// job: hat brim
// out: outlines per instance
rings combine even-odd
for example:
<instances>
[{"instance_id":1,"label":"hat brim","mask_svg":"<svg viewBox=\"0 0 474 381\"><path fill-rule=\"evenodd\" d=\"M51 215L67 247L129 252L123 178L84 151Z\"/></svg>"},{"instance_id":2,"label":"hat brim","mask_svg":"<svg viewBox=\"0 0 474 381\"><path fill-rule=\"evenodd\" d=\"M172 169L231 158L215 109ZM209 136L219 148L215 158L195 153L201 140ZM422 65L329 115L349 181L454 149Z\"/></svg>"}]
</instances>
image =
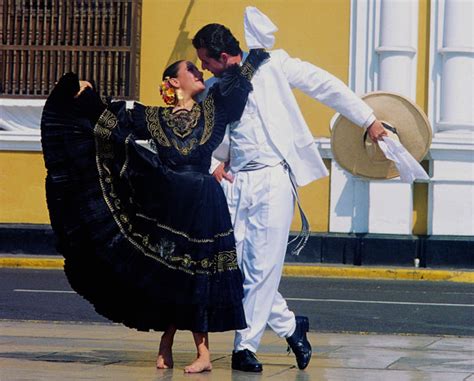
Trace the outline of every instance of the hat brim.
<instances>
[{"instance_id":1,"label":"hat brim","mask_svg":"<svg viewBox=\"0 0 474 381\"><path fill-rule=\"evenodd\" d=\"M372 92L361 97L372 108L377 119L383 121L396 128L401 143L414 158L419 162L425 157L431 144L432 136L432 130L427 117L421 108L406 97L397 94L386 92ZM340 166L354 175L372 179L390 179L400 175L393 161L388 160L380 161L372 161L365 147L364 137L365 129L356 125L340 114L334 123L331 133L331 147L334 159Z\"/></svg>"}]
</instances>

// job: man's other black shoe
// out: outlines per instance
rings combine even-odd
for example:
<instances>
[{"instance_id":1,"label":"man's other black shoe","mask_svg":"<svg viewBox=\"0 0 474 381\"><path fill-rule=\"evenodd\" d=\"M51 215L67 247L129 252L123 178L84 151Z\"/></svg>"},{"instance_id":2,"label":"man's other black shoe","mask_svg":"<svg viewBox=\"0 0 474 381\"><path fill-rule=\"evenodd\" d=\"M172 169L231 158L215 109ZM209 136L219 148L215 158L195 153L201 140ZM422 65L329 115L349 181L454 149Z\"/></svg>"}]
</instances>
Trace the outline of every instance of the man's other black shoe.
<instances>
[{"instance_id":1,"label":"man's other black shoe","mask_svg":"<svg viewBox=\"0 0 474 381\"><path fill-rule=\"evenodd\" d=\"M247 349L237 351L232 352L232 369L237 370L248 372L262 372L263 368L261 363L257 359L255 354Z\"/></svg>"},{"instance_id":2,"label":"man's other black shoe","mask_svg":"<svg viewBox=\"0 0 474 381\"><path fill-rule=\"evenodd\" d=\"M296 316L296 327L295 331L292 336L291 336L286 339L289 346L294 353L296 357L297 363L299 369L305 369L308 365L310 361L312 354L312 349L306 334L309 329L309 322L307 317L300 316Z\"/></svg>"}]
</instances>

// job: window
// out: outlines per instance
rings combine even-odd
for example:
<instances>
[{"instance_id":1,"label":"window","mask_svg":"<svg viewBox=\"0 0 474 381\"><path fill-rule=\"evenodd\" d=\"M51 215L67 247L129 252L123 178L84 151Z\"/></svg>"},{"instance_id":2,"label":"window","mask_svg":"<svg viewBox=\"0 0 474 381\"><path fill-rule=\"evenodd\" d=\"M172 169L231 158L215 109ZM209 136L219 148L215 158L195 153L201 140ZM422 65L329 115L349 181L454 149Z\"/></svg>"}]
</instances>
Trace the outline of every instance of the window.
<instances>
[{"instance_id":1,"label":"window","mask_svg":"<svg viewBox=\"0 0 474 381\"><path fill-rule=\"evenodd\" d=\"M95 80L98 91L103 95L126 99L137 99L139 95L139 61L141 0L0 0L0 97L15 98L46 98L54 84L63 73L71 71L78 73L80 78Z\"/></svg>"}]
</instances>

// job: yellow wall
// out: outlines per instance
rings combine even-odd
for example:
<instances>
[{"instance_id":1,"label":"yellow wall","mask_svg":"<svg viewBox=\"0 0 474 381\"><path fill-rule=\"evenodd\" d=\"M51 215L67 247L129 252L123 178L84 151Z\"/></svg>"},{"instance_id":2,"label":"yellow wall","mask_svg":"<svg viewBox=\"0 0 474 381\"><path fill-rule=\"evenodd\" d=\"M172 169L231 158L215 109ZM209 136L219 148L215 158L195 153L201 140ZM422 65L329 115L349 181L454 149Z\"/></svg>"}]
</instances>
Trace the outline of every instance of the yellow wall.
<instances>
[{"instance_id":1,"label":"yellow wall","mask_svg":"<svg viewBox=\"0 0 474 381\"><path fill-rule=\"evenodd\" d=\"M49 217L46 206L45 193L45 179L46 173L43 158L40 152L30 153L4 151L0 153L0 223L28 223L49 224Z\"/></svg>"},{"instance_id":2,"label":"yellow wall","mask_svg":"<svg viewBox=\"0 0 474 381\"><path fill-rule=\"evenodd\" d=\"M243 15L245 7L250 4L247 0L222 1L210 0L188 1L143 0L140 100L146 104L162 104L158 91L158 85L165 67L176 60L187 59L195 62L200 66L191 43L192 37L205 24L215 22L228 26L240 42L242 49L246 50L243 28ZM250 2L267 15L278 27L275 48L284 48L290 55L313 63L327 70L347 82L349 55L349 34L350 0L294 0L290 2L285 0L257 0ZM301 197L313 231L327 231L329 211L329 177L313 183L301 190ZM329 120L335 112L297 91L296 96L314 136L329 136ZM299 230L299 218L295 218L291 230Z\"/></svg>"},{"instance_id":3,"label":"yellow wall","mask_svg":"<svg viewBox=\"0 0 474 381\"><path fill-rule=\"evenodd\" d=\"M250 4L248 1L235 0L229 1L203 0L197 1L143 0L141 61L140 82L140 101L146 104L162 104L158 89L164 67L179 59L187 59L195 62L200 66L191 43L192 37L205 24L215 22L228 26L240 42L243 49L247 49L244 38L243 25L243 16L245 7ZM257 0L250 2L268 16L280 28L276 35L275 49L283 48L291 55L311 62L327 70L347 82L348 69L350 4L349 0L293 0L289 2L285 0ZM296 93L307 121L316 136L329 136L329 119L335 112L304 95Z\"/></svg>"}]
</instances>

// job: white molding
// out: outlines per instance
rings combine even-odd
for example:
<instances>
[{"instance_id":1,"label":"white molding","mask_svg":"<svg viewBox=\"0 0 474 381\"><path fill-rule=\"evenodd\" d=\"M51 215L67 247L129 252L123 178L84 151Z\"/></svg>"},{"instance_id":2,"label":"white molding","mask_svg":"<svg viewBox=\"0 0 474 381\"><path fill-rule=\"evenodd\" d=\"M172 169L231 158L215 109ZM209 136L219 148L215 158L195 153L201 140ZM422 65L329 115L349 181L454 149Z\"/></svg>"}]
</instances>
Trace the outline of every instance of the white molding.
<instances>
[{"instance_id":1,"label":"white molding","mask_svg":"<svg viewBox=\"0 0 474 381\"><path fill-rule=\"evenodd\" d=\"M438 49L438 52L441 54L454 54L458 53L467 54L473 54L474 52L474 48L470 47L466 47L460 46L458 47L452 46L450 47L443 47Z\"/></svg>"},{"instance_id":2,"label":"white molding","mask_svg":"<svg viewBox=\"0 0 474 381\"><path fill-rule=\"evenodd\" d=\"M27 99L5 98L0 98L0 127L4 125L8 126L8 130L0 130L0 151L27 151L36 152L42 150L41 143L41 135L40 126L42 109L46 101L45 99ZM29 119L22 121L21 117L17 118L16 111L20 116L23 112L22 107L28 108L30 112ZM321 141L320 146L327 156L327 144ZM126 101L127 108L132 108L134 101ZM24 124L35 125L35 128L29 128ZM31 108L35 108L40 110L31 112Z\"/></svg>"},{"instance_id":3,"label":"white molding","mask_svg":"<svg viewBox=\"0 0 474 381\"><path fill-rule=\"evenodd\" d=\"M30 133L26 132L21 132L21 133L5 131L0 131L0 151L29 151L33 152L42 151L41 142L40 131Z\"/></svg>"},{"instance_id":4,"label":"white molding","mask_svg":"<svg viewBox=\"0 0 474 381\"><path fill-rule=\"evenodd\" d=\"M444 131L446 132L436 134L436 135L433 139L428 156L429 159L440 160L454 159L462 161L469 161L474 155L474 133L470 132L470 131L462 133L449 131Z\"/></svg>"},{"instance_id":5,"label":"white molding","mask_svg":"<svg viewBox=\"0 0 474 381\"><path fill-rule=\"evenodd\" d=\"M380 46L375 49L376 53L393 52L398 52L410 54L414 54L413 55L417 53L417 51L414 47L408 46Z\"/></svg>"},{"instance_id":6,"label":"white molding","mask_svg":"<svg viewBox=\"0 0 474 381\"><path fill-rule=\"evenodd\" d=\"M333 157L331 147L331 142L330 138L322 137L320 138L315 138L314 141L323 159L332 159Z\"/></svg>"},{"instance_id":7,"label":"white molding","mask_svg":"<svg viewBox=\"0 0 474 381\"><path fill-rule=\"evenodd\" d=\"M46 99L36 99L14 98L1 98L0 96L0 106L44 106Z\"/></svg>"},{"instance_id":8,"label":"white molding","mask_svg":"<svg viewBox=\"0 0 474 381\"><path fill-rule=\"evenodd\" d=\"M0 98L0 129L0 151L37 152L42 150L40 139L40 122L42 109L46 101L45 99L28 99L6 98Z\"/></svg>"}]
</instances>

